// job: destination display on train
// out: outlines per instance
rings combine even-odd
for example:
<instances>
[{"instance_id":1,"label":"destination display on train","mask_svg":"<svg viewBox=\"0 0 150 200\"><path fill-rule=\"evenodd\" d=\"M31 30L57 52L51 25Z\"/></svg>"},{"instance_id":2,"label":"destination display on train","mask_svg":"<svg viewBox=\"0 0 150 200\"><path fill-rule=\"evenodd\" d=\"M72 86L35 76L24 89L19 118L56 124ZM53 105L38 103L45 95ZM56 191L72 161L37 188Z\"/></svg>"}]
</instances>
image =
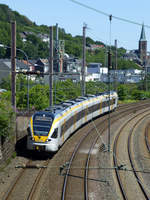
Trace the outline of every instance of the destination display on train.
<instances>
[{"instance_id":1,"label":"destination display on train","mask_svg":"<svg viewBox=\"0 0 150 200\"><path fill-rule=\"evenodd\" d=\"M36 115L34 119L36 121L43 121L52 122L53 121L52 117L44 114L42 115Z\"/></svg>"}]
</instances>

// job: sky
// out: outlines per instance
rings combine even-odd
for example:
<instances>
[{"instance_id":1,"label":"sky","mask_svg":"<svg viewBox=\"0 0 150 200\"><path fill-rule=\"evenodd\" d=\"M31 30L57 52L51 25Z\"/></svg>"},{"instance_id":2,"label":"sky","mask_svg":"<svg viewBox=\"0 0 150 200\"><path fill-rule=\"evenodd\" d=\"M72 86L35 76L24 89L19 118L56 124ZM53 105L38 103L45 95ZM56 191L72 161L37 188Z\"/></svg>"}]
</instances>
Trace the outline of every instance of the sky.
<instances>
[{"instance_id":1,"label":"sky","mask_svg":"<svg viewBox=\"0 0 150 200\"><path fill-rule=\"evenodd\" d=\"M141 32L141 25L138 25L144 23L145 27L145 31L146 37L148 44L148 51L150 51L150 40L149 42L150 34L150 0L123 0L125 1L117 0L65 0L5 0L0 0L0 3L8 5L13 11L16 11L23 15L27 17L38 25L45 25L50 26L58 24L59 28L64 28L66 33L69 33L73 36L82 35L83 24L87 24L86 35L96 41L101 41L109 45L113 45L116 38L119 47L123 47L129 50L134 49L138 49L138 44ZM130 23L123 20L116 19L121 18L135 23ZM113 16L110 23L109 15ZM80 3L83 4L85 5L80 5Z\"/></svg>"}]
</instances>

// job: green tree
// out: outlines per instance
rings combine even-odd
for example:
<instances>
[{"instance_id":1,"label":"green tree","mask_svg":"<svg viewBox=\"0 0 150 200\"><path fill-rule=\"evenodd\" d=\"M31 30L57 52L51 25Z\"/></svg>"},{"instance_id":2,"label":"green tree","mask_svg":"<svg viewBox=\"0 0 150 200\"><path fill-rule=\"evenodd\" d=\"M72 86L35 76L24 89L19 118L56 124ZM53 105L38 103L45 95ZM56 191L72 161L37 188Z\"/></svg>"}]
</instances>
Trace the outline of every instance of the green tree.
<instances>
[{"instance_id":1,"label":"green tree","mask_svg":"<svg viewBox=\"0 0 150 200\"><path fill-rule=\"evenodd\" d=\"M0 136L7 137L5 136L10 136L11 134L11 132L13 127L14 121L14 111L13 113L12 107L9 101L5 101L7 100L1 96L0 99Z\"/></svg>"},{"instance_id":2,"label":"green tree","mask_svg":"<svg viewBox=\"0 0 150 200\"><path fill-rule=\"evenodd\" d=\"M49 105L48 87L40 85L37 85L31 88L29 93L30 99L30 108L34 107L36 110L40 110L48 107Z\"/></svg>"},{"instance_id":3,"label":"green tree","mask_svg":"<svg viewBox=\"0 0 150 200\"><path fill-rule=\"evenodd\" d=\"M60 103L61 102L69 99L73 99L81 95L81 91L80 84L78 83L74 83L69 79L63 82L59 81L56 84L56 104ZM54 103L55 101L55 91L54 93ZM55 86L54 87L55 89Z\"/></svg>"},{"instance_id":4,"label":"green tree","mask_svg":"<svg viewBox=\"0 0 150 200\"><path fill-rule=\"evenodd\" d=\"M108 86L104 83L100 82L96 82L90 81L86 83L86 93L89 94L95 94L106 91L108 90Z\"/></svg>"},{"instance_id":5,"label":"green tree","mask_svg":"<svg viewBox=\"0 0 150 200\"><path fill-rule=\"evenodd\" d=\"M3 78L0 84L0 88L6 89L7 90L11 90L11 76L10 76Z\"/></svg>"},{"instance_id":6,"label":"green tree","mask_svg":"<svg viewBox=\"0 0 150 200\"><path fill-rule=\"evenodd\" d=\"M137 89L132 90L132 93L131 94L133 99L137 100L141 100L145 95L144 96L144 91L141 91Z\"/></svg>"},{"instance_id":7,"label":"green tree","mask_svg":"<svg viewBox=\"0 0 150 200\"><path fill-rule=\"evenodd\" d=\"M120 100L123 100L128 99L128 89L126 85L119 85L118 90L118 95Z\"/></svg>"}]
</instances>

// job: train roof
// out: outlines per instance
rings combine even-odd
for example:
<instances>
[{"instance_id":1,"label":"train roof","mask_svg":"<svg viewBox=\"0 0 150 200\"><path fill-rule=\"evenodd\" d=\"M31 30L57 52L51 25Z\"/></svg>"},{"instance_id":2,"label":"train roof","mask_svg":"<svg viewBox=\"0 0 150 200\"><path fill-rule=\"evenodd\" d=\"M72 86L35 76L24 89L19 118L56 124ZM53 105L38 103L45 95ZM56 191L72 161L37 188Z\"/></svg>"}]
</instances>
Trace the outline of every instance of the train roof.
<instances>
[{"instance_id":1,"label":"train roof","mask_svg":"<svg viewBox=\"0 0 150 200\"><path fill-rule=\"evenodd\" d=\"M109 95L109 90L108 92L104 92L98 93L95 95L89 94L85 96L81 96L77 98L71 100L67 100L65 101L50 107L46 108L45 111L38 111L41 112L49 112L55 116L70 107L76 104L78 104L83 101L87 100L94 97ZM110 94L114 94L115 91L110 91Z\"/></svg>"}]
</instances>

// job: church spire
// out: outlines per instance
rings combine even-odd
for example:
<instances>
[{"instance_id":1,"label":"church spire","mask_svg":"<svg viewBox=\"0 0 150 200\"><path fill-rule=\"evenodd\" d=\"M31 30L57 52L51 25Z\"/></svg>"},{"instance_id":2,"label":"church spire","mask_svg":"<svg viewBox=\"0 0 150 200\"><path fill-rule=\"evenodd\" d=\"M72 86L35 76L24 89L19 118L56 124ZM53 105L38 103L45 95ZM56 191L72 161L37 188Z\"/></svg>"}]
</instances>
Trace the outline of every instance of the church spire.
<instances>
[{"instance_id":1,"label":"church spire","mask_svg":"<svg viewBox=\"0 0 150 200\"><path fill-rule=\"evenodd\" d=\"M145 34L144 24L143 22L142 27L141 34L139 42L139 57L141 60L143 65L145 65L147 58L147 42Z\"/></svg>"},{"instance_id":2,"label":"church spire","mask_svg":"<svg viewBox=\"0 0 150 200\"><path fill-rule=\"evenodd\" d=\"M143 23L141 32L140 41L146 41L145 31L144 27L144 23Z\"/></svg>"}]
</instances>

